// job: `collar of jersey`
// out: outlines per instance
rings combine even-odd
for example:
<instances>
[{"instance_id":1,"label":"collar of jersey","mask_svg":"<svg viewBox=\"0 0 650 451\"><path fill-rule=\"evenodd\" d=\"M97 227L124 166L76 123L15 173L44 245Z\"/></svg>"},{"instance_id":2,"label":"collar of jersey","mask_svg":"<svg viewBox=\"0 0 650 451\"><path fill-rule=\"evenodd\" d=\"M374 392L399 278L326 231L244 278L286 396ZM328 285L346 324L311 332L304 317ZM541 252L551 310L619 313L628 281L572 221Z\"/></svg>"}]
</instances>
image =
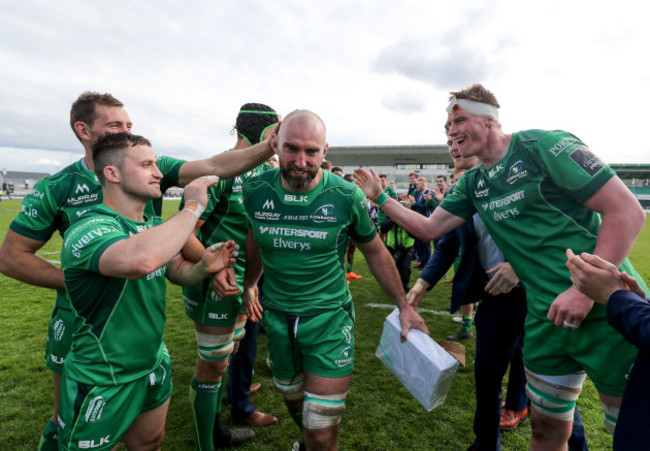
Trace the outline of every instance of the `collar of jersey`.
<instances>
[{"instance_id":1,"label":"collar of jersey","mask_svg":"<svg viewBox=\"0 0 650 451\"><path fill-rule=\"evenodd\" d=\"M82 159L81 159L77 162L79 169L80 173L81 172L87 177L92 180L98 181L98 180L94 172L89 170L85 161L83 157Z\"/></svg>"},{"instance_id":2,"label":"collar of jersey","mask_svg":"<svg viewBox=\"0 0 650 451\"><path fill-rule=\"evenodd\" d=\"M490 168L487 168L481 164L480 168L483 173L489 178L496 177L503 172L506 165L508 159L514 150L517 133L513 133L511 141L508 149L506 153L502 159Z\"/></svg>"}]
</instances>

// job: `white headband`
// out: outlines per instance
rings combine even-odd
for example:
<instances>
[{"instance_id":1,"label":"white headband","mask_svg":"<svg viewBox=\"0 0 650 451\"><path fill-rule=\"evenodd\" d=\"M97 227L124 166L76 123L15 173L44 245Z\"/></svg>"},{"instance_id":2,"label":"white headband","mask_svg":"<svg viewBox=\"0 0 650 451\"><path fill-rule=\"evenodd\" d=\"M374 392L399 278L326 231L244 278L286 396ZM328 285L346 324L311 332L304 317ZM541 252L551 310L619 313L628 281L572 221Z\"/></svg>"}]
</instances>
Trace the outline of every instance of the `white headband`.
<instances>
[{"instance_id":1,"label":"white headband","mask_svg":"<svg viewBox=\"0 0 650 451\"><path fill-rule=\"evenodd\" d=\"M456 105L469 113L490 118L498 122L498 108L492 105L480 102L464 99L458 99L453 95L446 110L446 112L450 115Z\"/></svg>"}]
</instances>

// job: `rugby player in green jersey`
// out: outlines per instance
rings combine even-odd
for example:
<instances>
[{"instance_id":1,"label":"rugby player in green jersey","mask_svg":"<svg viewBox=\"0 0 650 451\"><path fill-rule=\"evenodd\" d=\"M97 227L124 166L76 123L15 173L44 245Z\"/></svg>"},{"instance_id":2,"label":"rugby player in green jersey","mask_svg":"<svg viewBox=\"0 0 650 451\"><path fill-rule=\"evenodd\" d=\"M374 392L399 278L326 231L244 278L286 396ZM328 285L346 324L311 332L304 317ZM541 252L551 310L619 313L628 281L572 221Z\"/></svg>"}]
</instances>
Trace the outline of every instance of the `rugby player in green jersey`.
<instances>
[{"instance_id":1,"label":"rugby player in green jersey","mask_svg":"<svg viewBox=\"0 0 650 451\"><path fill-rule=\"evenodd\" d=\"M277 423L277 417L256 410L250 401L248 392L251 381L259 324L246 324L247 319L242 307L241 293L230 296L219 296L212 290L210 278L197 285L183 288L186 315L194 321L198 350L198 358L190 389L190 398L194 414L195 448L199 450L228 447L253 439L255 435L251 429L229 429L221 421L222 394L225 387L223 376L233 355L230 372L229 391L233 421L251 426L264 426ZM223 180L208 189L209 202L197 225L198 232L187 242L182 254L191 261L199 261L205 249L215 243L231 238L241 245L238 260L231 270L234 284L242 288L247 251L245 246L249 225L249 219L243 204L242 187L245 180L273 167L267 162L251 171L228 180ZM242 106L237 116L236 125L238 136L234 149L245 149L256 143L266 139L280 119L279 115L265 104L247 103ZM238 349L241 343L245 349Z\"/></svg>"},{"instance_id":2,"label":"rugby player in green jersey","mask_svg":"<svg viewBox=\"0 0 650 451\"><path fill-rule=\"evenodd\" d=\"M595 254L640 279L626 257L644 223L645 214L639 203L610 167L601 162L578 138L564 131L528 130L510 134L504 133L498 120L498 102L493 94L478 84L451 94L446 125L449 136L459 148L454 158L477 157L481 164L467 172L457 183L453 194L446 197L430 218L424 218L403 209L396 203L382 196L378 177L361 169L356 170L357 182L370 199L374 199L394 221L422 239L432 239L457 227L477 212L494 240L527 288L528 314L525 327L524 358L528 382L527 393L532 403L532 434L530 448L537 450L565 449L571 430L573 413L585 376L589 376L598 390L605 414L605 423L610 432L614 430L628 373L637 351L607 323L605 307L597 304L572 286L568 269L564 265L565 249Z\"/></svg>"},{"instance_id":3,"label":"rugby player in green jersey","mask_svg":"<svg viewBox=\"0 0 650 451\"><path fill-rule=\"evenodd\" d=\"M244 204L251 222L247 244L247 260L244 282L243 303L250 320L260 320L262 309L256 299L255 288L263 267L265 302L263 323L266 329L274 385L283 396L291 416L303 431L306 448L310 450L337 450L337 437L354 363L354 311L345 273L344 256L348 237L363 252L371 271L399 308L403 339L412 326L428 333L422 317L408 304L393 260L378 236L367 212L367 200L359 188L320 167L328 148L323 121L311 111L297 110L287 116L277 134L272 134L271 141L280 161L280 168L268 171L247 180L243 190Z\"/></svg>"},{"instance_id":4,"label":"rugby player in green jersey","mask_svg":"<svg viewBox=\"0 0 650 451\"><path fill-rule=\"evenodd\" d=\"M386 174L379 174L380 179L383 191L385 193L390 197L397 200L397 195L395 191L392 187L388 186ZM380 238L385 242L387 237L383 234L381 234L380 228L387 216L381 209L378 211L377 222L377 228L380 234Z\"/></svg>"},{"instance_id":5,"label":"rugby player in green jersey","mask_svg":"<svg viewBox=\"0 0 650 451\"><path fill-rule=\"evenodd\" d=\"M50 322L45 357L47 366L53 371L54 387L54 412L46 427L38 449L56 451L57 417L61 375L65 357L69 350L74 318L66 298L62 270L36 254L57 230L61 236L88 207L102 203L102 187L93 173L92 146L103 134L131 131L132 122L122 103L112 95L93 92L84 92L73 102L70 113L70 126L86 151L83 158L51 176L39 180L23 201L22 209L11 224L0 249L0 273L29 284L57 290L56 302ZM219 154L203 160L187 162L164 156L158 157L158 166L162 173L161 192L172 186L183 186L198 176L213 174L227 179L254 168L274 154L267 140L250 148ZM147 213L152 214L161 214L162 197L147 203Z\"/></svg>"},{"instance_id":6,"label":"rugby player in green jersey","mask_svg":"<svg viewBox=\"0 0 650 451\"><path fill-rule=\"evenodd\" d=\"M123 133L103 135L93 147L94 168L103 190L103 203L90 208L65 233L61 258L66 290L76 317L71 350L66 357L63 371L59 417L59 449L111 449L123 438L128 449L159 449L164 435L165 420L172 389L170 360L164 342L166 279L181 285L195 285L209 275L234 263L236 255L234 240L207 248L198 263L186 261L180 253L207 203L207 188L218 181L217 176L201 177L187 185L185 208L165 222L159 216L149 216L145 211L146 202L161 196L160 183L162 178L150 142L141 136Z\"/></svg>"}]
</instances>

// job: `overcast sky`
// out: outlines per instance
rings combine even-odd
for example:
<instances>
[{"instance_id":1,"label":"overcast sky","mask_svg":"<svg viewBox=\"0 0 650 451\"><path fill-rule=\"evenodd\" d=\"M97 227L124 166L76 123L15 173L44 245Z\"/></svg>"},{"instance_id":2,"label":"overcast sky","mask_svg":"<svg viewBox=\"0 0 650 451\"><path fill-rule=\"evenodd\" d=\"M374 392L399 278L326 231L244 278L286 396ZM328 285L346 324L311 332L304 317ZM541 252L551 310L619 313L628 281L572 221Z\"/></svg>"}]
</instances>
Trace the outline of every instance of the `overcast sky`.
<instances>
[{"instance_id":1,"label":"overcast sky","mask_svg":"<svg viewBox=\"0 0 650 451\"><path fill-rule=\"evenodd\" d=\"M650 32L643 2L627 0L613 2L550 0L535 2L511 0L444 2L425 0L329 0L323 3L299 0L222 0L200 1L152 0L101 2L86 0L0 0L0 169L54 173L82 156L82 148L68 125L70 104L85 90L110 92L124 103L134 124L133 131L150 139L157 153L188 159L202 158L230 148L236 140L230 133L239 107L246 102L265 102L284 115L296 108L308 108L319 114L327 124L329 145L392 145L443 144L448 93L479 81L495 93L501 105L500 118L506 132L535 128L567 130L579 136L600 158L613 163L650 163L650 145L645 137L650 113Z\"/></svg>"}]
</instances>

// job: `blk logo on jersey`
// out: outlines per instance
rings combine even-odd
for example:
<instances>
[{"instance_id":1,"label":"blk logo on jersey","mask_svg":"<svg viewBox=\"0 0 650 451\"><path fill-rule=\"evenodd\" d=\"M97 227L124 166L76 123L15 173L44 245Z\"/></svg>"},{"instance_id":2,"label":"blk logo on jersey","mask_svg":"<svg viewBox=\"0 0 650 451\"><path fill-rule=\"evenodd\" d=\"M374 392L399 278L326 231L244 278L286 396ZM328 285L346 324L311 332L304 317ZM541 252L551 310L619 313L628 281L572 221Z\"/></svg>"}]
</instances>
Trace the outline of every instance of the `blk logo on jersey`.
<instances>
[{"instance_id":1,"label":"blk logo on jersey","mask_svg":"<svg viewBox=\"0 0 650 451\"><path fill-rule=\"evenodd\" d=\"M503 170L503 165L499 163L495 167L491 168L488 172L489 177L492 177L498 173L502 170Z\"/></svg>"},{"instance_id":2,"label":"blk logo on jersey","mask_svg":"<svg viewBox=\"0 0 650 451\"><path fill-rule=\"evenodd\" d=\"M285 202L294 203L307 203L309 199L307 195L306 195L285 194L284 199Z\"/></svg>"},{"instance_id":3,"label":"blk logo on jersey","mask_svg":"<svg viewBox=\"0 0 650 451\"><path fill-rule=\"evenodd\" d=\"M109 443L110 441L110 434L106 436L101 438L96 442L93 438L93 440L79 440L78 443L78 447L81 449L94 449Z\"/></svg>"},{"instance_id":4,"label":"blk logo on jersey","mask_svg":"<svg viewBox=\"0 0 650 451\"><path fill-rule=\"evenodd\" d=\"M522 160L519 160L510 167L506 181L506 182L510 184L514 184L518 180L524 178L528 175L527 170L523 168L523 164Z\"/></svg>"}]
</instances>

